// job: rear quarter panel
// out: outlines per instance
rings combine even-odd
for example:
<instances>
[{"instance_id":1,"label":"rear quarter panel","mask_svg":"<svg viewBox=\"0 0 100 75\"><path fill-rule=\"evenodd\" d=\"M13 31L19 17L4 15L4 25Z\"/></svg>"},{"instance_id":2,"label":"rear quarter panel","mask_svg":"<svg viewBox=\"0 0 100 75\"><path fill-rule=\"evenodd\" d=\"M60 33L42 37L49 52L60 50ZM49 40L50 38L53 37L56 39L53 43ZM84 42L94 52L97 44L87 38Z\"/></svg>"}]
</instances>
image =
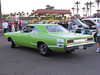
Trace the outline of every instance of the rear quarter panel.
<instances>
[{"instance_id":1,"label":"rear quarter panel","mask_svg":"<svg viewBox=\"0 0 100 75\"><path fill-rule=\"evenodd\" d=\"M45 35L37 35L38 39L37 38L37 42L43 42L50 48L48 49L55 50L64 50L64 40L63 38L59 38ZM63 47L59 47L59 45L62 45Z\"/></svg>"}]
</instances>

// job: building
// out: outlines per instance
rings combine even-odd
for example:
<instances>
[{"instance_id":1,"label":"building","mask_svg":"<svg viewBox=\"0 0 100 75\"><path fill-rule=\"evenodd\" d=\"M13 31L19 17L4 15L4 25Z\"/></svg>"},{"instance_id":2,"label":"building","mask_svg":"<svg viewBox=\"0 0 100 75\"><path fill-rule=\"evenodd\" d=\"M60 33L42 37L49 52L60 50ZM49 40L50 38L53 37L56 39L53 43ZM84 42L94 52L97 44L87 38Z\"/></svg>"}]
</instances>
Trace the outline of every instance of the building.
<instances>
[{"instance_id":1,"label":"building","mask_svg":"<svg viewBox=\"0 0 100 75\"><path fill-rule=\"evenodd\" d=\"M67 17L71 16L71 12L67 10L61 9L37 9L37 10L33 12L30 16L31 17L19 17L20 20L44 20L45 22L45 20L49 21L50 20L54 20L58 21L64 19L62 20L66 19L66 16L65 15L69 16Z\"/></svg>"}]
</instances>

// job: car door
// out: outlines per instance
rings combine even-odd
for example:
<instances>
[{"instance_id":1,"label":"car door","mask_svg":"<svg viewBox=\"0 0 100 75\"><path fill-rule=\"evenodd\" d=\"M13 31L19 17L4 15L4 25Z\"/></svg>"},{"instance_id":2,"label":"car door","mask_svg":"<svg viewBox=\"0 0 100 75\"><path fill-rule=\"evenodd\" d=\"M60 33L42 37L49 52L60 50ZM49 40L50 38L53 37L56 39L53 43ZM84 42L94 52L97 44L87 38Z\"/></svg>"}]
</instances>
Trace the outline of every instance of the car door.
<instances>
[{"instance_id":1,"label":"car door","mask_svg":"<svg viewBox=\"0 0 100 75\"><path fill-rule=\"evenodd\" d=\"M17 39L16 44L24 46L28 43L26 42L30 40L28 40L28 36L30 36L30 34L28 32L31 27L32 26L27 26L21 31L19 32L21 33L16 34L15 40L16 38L16 41Z\"/></svg>"},{"instance_id":2,"label":"car door","mask_svg":"<svg viewBox=\"0 0 100 75\"><path fill-rule=\"evenodd\" d=\"M35 47L33 48L37 47L36 43L37 45L38 34L39 30L34 26L33 30L30 32L28 32L27 36L23 36L27 39L26 45L27 44L28 47Z\"/></svg>"},{"instance_id":3,"label":"car door","mask_svg":"<svg viewBox=\"0 0 100 75\"><path fill-rule=\"evenodd\" d=\"M36 38L37 33L36 35L36 33L40 31L35 27L33 26L26 26L20 34L21 35L17 35L16 39L17 38L18 41L19 39L18 45L27 46L28 47L32 47L32 43L33 44L35 39L33 38ZM33 27L33 31L29 32L28 32L31 28L32 27Z\"/></svg>"}]
</instances>

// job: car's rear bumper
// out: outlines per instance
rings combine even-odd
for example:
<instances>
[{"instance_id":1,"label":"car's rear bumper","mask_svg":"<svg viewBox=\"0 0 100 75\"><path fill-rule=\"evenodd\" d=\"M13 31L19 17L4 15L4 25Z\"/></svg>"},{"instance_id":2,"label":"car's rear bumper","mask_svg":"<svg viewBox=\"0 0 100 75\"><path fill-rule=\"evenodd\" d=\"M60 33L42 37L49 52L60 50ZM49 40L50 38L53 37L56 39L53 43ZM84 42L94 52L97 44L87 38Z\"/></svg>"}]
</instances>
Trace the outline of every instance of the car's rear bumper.
<instances>
[{"instance_id":1,"label":"car's rear bumper","mask_svg":"<svg viewBox=\"0 0 100 75\"><path fill-rule=\"evenodd\" d=\"M90 43L87 43L74 45L68 46L64 46L64 50L67 51L76 50L74 49L79 49L79 46L83 46L83 49L87 49L85 48L90 47L94 45L96 43L94 42Z\"/></svg>"}]
</instances>

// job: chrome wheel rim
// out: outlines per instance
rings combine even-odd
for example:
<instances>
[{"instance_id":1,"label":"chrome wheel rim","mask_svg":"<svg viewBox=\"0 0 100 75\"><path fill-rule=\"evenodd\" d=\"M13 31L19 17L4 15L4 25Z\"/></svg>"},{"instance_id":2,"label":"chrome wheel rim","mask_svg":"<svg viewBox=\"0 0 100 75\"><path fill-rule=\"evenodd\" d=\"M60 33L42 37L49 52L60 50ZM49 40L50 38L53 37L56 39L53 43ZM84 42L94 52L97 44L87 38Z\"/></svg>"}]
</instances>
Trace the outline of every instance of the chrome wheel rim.
<instances>
[{"instance_id":1,"label":"chrome wheel rim","mask_svg":"<svg viewBox=\"0 0 100 75\"><path fill-rule=\"evenodd\" d=\"M45 55L47 52L47 48L45 44L43 44L40 46L40 50L41 54Z\"/></svg>"}]
</instances>

